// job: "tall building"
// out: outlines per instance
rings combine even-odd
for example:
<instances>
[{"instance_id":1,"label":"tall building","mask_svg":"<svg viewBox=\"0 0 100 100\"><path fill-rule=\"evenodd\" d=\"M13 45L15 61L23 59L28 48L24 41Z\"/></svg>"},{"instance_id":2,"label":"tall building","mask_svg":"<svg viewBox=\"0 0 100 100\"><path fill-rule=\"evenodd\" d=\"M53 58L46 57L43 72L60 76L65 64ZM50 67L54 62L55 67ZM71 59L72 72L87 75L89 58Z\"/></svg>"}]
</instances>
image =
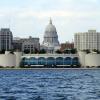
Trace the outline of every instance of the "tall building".
<instances>
[{"instance_id":1,"label":"tall building","mask_svg":"<svg viewBox=\"0 0 100 100\"><path fill-rule=\"evenodd\" d=\"M76 49L77 47L77 50L87 50L85 49L94 50L92 49L100 50L100 32L96 32L96 30L88 30L88 32L80 33L75 33L74 38L74 45Z\"/></svg>"},{"instance_id":2,"label":"tall building","mask_svg":"<svg viewBox=\"0 0 100 100\"><path fill-rule=\"evenodd\" d=\"M50 21L48 25L46 27L44 37L43 44L42 44L46 50L48 54L49 53L52 53L57 49L59 48L59 44L58 37L57 33L56 28L52 23L52 22L51 18Z\"/></svg>"},{"instance_id":3,"label":"tall building","mask_svg":"<svg viewBox=\"0 0 100 100\"><path fill-rule=\"evenodd\" d=\"M2 28L0 31L0 51L4 50L7 51L12 49L12 43L13 37L12 33L9 28Z\"/></svg>"}]
</instances>

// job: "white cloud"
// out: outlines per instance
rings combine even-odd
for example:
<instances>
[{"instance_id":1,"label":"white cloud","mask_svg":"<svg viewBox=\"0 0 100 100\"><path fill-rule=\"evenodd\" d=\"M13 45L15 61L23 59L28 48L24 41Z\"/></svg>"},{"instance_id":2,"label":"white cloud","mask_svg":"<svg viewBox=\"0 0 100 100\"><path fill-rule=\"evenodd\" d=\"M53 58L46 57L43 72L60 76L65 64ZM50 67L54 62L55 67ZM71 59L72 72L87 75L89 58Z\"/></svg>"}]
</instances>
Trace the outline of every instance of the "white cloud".
<instances>
[{"instance_id":1,"label":"white cloud","mask_svg":"<svg viewBox=\"0 0 100 100\"><path fill-rule=\"evenodd\" d=\"M10 11L6 9L2 10L0 10L0 18L7 18L5 17L11 18L22 19L26 19L34 17L35 18L42 19L50 17L54 17L58 18L62 17L60 18L70 18L68 19L73 18L73 19L80 18L100 18L100 14L99 11L89 11L91 12L87 11L82 11L78 10L80 11L68 10L52 10L44 11L46 10L42 11L34 11L33 9L29 8L25 8L21 9L13 9Z\"/></svg>"},{"instance_id":2,"label":"white cloud","mask_svg":"<svg viewBox=\"0 0 100 100\"><path fill-rule=\"evenodd\" d=\"M71 18L75 19L73 18L85 18L83 17L87 18L85 17L90 18L88 17L93 18L99 18L100 17L100 13L98 11L96 12L82 12L78 11L80 12L76 11L77 12L73 11L66 11L68 10L62 11L63 10L59 11L44 11L38 12L30 10L25 11L27 10L20 12L17 14L18 18L29 18L27 17L31 18L29 17L34 17L39 19L51 17L58 17L65 18L63 17Z\"/></svg>"}]
</instances>

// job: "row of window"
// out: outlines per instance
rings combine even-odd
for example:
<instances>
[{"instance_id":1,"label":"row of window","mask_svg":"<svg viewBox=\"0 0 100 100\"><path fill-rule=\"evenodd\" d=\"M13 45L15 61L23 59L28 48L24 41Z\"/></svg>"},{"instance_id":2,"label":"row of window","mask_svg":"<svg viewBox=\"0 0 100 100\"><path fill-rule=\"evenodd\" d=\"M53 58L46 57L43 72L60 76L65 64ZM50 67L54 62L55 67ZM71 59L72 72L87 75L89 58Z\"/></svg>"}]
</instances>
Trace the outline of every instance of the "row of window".
<instances>
[{"instance_id":1,"label":"row of window","mask_svg":"<svg viewBox=\"0 0 100 100\"><path fill-rule=\"evenodd\" d=\"M31 58L27 59L29 58L23 58L22 60L22 64L25 65L79 65L79 61L77 57L73 58L73 59L69 57L64 58L60 57L56 58L56 59L52 57L46 58L48 59L41 57L37 59L33 57Z\"/></svg>"}]
</instances>

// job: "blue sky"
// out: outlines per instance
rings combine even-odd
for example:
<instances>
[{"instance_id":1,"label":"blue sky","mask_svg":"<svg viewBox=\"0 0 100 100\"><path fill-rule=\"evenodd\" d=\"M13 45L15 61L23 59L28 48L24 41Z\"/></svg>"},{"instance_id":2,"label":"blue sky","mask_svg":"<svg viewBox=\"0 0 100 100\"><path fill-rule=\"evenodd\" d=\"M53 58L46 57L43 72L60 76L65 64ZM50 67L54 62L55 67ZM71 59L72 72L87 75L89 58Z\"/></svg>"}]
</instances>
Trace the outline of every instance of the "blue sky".
<instances>
[{"instance_id":1,"label":"blue sky","mask_svg":"<svg viewBox=\"0 0 100 100\"><path fill-rule=\"evenodd\" d=\"M45 29L45 28L49 21L50 16L51 17L53 21L53 24L56 26L60 42L72 41L72 40L74 37L74 33L79 32L84 32L89 30L87 29L95 29L98 31L100 31L100 0L0 0L0 27L10 27L12 32L13 32L13 35L19 37L26 37L28 36L39 37L41 42L42 42Z\"/></svg>"}]
</instances>

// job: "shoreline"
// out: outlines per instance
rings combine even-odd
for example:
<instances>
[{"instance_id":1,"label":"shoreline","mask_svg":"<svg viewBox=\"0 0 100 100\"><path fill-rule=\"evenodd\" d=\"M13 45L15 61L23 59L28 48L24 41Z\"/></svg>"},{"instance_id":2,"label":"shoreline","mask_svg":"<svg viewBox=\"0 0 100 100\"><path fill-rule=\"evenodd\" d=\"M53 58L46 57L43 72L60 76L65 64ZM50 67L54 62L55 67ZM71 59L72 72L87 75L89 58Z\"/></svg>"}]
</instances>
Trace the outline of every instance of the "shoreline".
<instances>
[{"instance_id":1,"label":"shoreline","mask_svg":"<svg viewBox=\"0 0 100 100\"><path fill-rule=\"evenodd\" d=\"M100 68L0 68L0 70L97 70L98 69L99 71Z\"/></svg>"}]
</instances>

